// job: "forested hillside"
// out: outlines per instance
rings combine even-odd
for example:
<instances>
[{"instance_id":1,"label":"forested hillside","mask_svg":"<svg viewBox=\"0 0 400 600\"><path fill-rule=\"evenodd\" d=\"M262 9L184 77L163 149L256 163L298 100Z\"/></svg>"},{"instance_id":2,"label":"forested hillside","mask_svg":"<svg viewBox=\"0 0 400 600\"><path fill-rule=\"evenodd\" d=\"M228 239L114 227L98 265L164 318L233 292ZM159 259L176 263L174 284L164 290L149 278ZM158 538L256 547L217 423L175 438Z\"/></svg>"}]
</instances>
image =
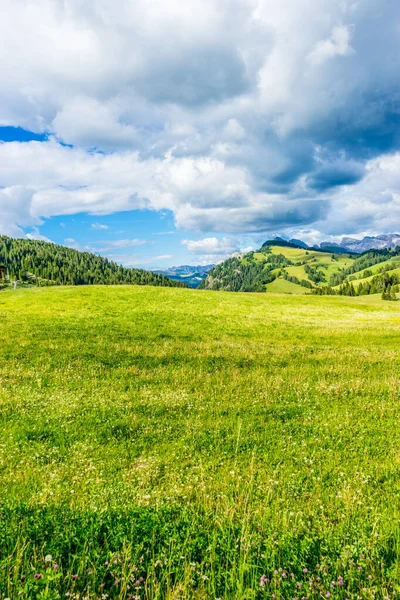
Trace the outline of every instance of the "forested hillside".
<instances>
[{"instance_id":1,"label":"forested hillside","mask_svg":"<svg viewBox=\"0 0 400 600\"><path fill-rule=\"evenodd\" d=\"M82 252L56 244L41 241L22 239L15 239L0 235L0 264L5 265L7 272L7 280L12 281L18 280L27 284L38 285L62 285L127 284L148 285L172 287L187 287L183 283L171 280L162 275L140 269L126 268L107 259L87 252Z\"/></svg>"},{"instance_id":2,"label":"forested hillside","mask_svg":"<svg viewBox=\"0 0 400 600\"><path fill-rule=\"evenodd\" d=\"M380 293L388 299L393 299L393 295L399 291L400 277L400 248L368 251L361 255L325 252L320 249L303 248L299 245L281 240L274 240L264 243L260 250L229 259L218 265L208 273L207 278L200 287L214 290L303 294L307 293L320 294L355 296Z\"/></svg>"}]
</instances>

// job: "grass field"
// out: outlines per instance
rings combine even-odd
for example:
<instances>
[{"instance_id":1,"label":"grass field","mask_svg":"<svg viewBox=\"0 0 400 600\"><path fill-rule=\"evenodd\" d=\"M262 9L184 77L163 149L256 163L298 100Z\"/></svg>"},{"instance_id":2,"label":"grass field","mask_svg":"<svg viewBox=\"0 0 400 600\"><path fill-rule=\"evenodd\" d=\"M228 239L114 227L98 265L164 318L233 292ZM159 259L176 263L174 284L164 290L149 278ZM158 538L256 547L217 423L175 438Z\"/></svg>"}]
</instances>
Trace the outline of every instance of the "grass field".
<instances>
[{"instance_id":1,"label":"grass field","mask_svg":"<svg viewBox=\"0 0 400 600\"><path fill-rule=\"evenodd\" d=\"M309 289L306 288L299 285L286 280L282 277L277 277L275 280L267 284L266 288L266 292L270 293L289 294L303 294L310 293Z\"/></svg>"},{"instance_id":2,"label":"grass field","mask_svg":"<svg viewBox=\"0 0 400 600\"><path fill-rule=\"evenodd\" d=\"M0 598L17 599L224 599L385 599L399 595L400 431L400 310L397 303L383 302L376 295L357 298L224 293L149 287L82 287L21 290L0 293L1 344L0 349Z\"/></svg>"}]
</instances>

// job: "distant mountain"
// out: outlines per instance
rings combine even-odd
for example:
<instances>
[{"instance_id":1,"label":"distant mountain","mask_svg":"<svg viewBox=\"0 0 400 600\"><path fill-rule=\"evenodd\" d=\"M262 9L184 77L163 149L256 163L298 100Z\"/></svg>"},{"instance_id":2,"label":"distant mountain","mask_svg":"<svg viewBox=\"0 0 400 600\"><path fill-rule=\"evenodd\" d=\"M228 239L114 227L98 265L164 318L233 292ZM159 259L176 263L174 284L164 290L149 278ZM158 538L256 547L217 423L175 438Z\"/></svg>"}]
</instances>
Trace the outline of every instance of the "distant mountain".
<instances>
[{"instance_id":1,"label":"distant mountain","mask_svg":"<svg viewBox=\"0 0 400 600\"><path fill-rule=\"evenodd\" d=\"M184 283L189 287L196 288L201 284L206 277L209 271L215 267L214 263L208 265L184 265L171 267L166 270L156 270L155 273L164 275L170 279Z\"/></svg>"},{"instance_id":2,"label":"distant mountain","mask_svg":"<svg viewBox=\"0 0 400 600\"><path fill-rule=\"evenodd\" d=\"M294 238L289 240L290 243L302 248L307 249L308 247L308 245L304 242L302 240L294 239Z\"/></svg>"},{"instance_id":3,"label":"distant mountain","mask_svg":"<svg viewBox=\"0 0 400 600\"><path fill-rule=\"evenodd\" d=\"M125 284L150 285L168 287L186 287L184 282L175 281L162 275L136 268L126 268L106 258L86 252L81 252L64 246L42 241L23 239L15 239L0 235L0 265L4 265L6 270L6 282L17 280L27 285L49 286L54 285L90 285L99 284L110 285Z\"/></svg>"},{"instance_id":4,"label":"distant mountain","mask_svg":"<svg viewBox=\"0 0 400 600\"><path fill-rule=\"evenodd\" d=\"M270 246L288 247L297 248L308 249L309 247L303 242L299 240L293 240L293 239L289 241L284 239L280 237L274 237L276 238L270 239L263 243L262 248L267 248Z\"/></svg>"},{"instance_id":5,"label":"distant mountain","mask_svg":"<svg viewBox=\"0 0 400 600\"><path fill-rule=\"evenodd\" d=\"M351 237L343 237L340 243L324 241L311 247L301 240L292 238L288 240L278 236L271 240L267 240L263 245L263 247L267 246L273 243L285 247L289 246L307 249L320 250L328 252L334 252L340 254L350 252L358 254L374 249L393 249L400 245L400 234L383 234L376 236L367 236L362 239L358 239Z\"/></svg>"},{"instance_id":6,"label":"distant mountain","mask_svg":"<svg viewBox=\"0 0 400 600\"><path fill-rule=\"evenodd\" d=\"M349 248L343 247L336 243L330 242L323 242L316 248L318 248L326 252L331 252L339 254L345 254L349 252L355 253L354 252L354 250L350 250Z\"/></svg>"},{"instance_id":7,"label":"distant mountain","mask_svg":"<svg viewBox=\"0 0 400 600\"><path fill-rule=\"evenodd\" d=\"M400 245L400 234L384 234L376 236L367 236L360 240L350 237L343 237L343 238L340 244L341 247L357 253L361 253L373 249L392 249Z\"/></svg>"}]
</instances>

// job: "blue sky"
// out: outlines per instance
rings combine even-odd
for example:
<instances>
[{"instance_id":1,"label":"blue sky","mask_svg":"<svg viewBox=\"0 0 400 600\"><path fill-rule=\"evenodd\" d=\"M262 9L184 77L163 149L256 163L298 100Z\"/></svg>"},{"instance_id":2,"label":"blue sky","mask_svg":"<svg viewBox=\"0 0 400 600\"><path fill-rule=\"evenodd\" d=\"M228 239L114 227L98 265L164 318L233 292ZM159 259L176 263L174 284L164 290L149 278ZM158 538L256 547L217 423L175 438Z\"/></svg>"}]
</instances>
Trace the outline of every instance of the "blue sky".
<instances>
[{"instance_id":1,"label":"blue sky","mask_svg":"<svg viewBox=\"0 0 400 600\"><path fill-rule=\"evenodd\" d=\"M100 253L128 265L156 268L181 263L204 264L221 260L236 251L254 247L275 234L301 238L310 243L339 240L344 235L360 236L400 231L400 99L397 82L400 64L400 7L396 0L188 0L183 4L177 0L72 0L68 2L4 0L0 28L0 159L0 234L45 239ZM19 22L19 34L16 38L14 23Z\"/></svg>"},{"instance_id":2,"label":"blue sky","mask_svg":"<svg viewBox=\"0 0 400 600\"><path fill-rule=\"evenodd\" d=\"M174 264L193 263L193 257L182 242L186 239L185 233L175 230L173 214L169 211L158 212L146 210L135 210L99 216L95 216L81 213L45 219L40 227L40 235L53 241L80 250L84 250L97 253L108 257L127 266L161 268ZM25 233L34 237L38 236L39 228L25 228Z\"/></svg>"}]
</instances>

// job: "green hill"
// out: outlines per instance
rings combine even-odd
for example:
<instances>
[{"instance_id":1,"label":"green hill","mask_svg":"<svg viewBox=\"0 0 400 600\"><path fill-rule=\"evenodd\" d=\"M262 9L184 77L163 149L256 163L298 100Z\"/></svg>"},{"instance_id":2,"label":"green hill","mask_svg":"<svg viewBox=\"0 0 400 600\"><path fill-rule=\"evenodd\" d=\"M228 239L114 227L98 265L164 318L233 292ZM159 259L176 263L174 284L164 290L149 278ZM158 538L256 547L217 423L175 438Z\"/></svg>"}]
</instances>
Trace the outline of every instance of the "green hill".
<instances>
[{"instance_id":1,"label":"green hill","mask_svg":"<svg viewBox=\"0 0 400 600\"><path fill-rule=\"evenodd\" d=\"M351 266L355 259L351 254L338 254L303 248L294 244L274 240L273 242L267 243L258 251L231 258L216 266L209 274L201 287L205 289L232 291L243 291L297 293L311 292L312 289L323 283L327 284L333 274L340 270L344 271ZM286 286L284 282L292 284Z\"/></svg>"},{"instance_id":2,"label":"green hill","mask_svg":"<svg viewBox=\"0 0 400 600\"><path fill-rule=\"evenodd\" d=\"M169 287L187 287L184 283L171 280L163 275L139 269L127 268L105 258L86 252L80 252L73 249L47 242L23 239L15 239L0 235L0 265L6 266L6 281L19 281L28 285L82 285L105 284L109 285L124 284L151 285Z\"/></svg>"},{"instance_id":3,"label":"green hill","mask_svg":"<svg viewBox=\"0 0 400 600\"><path fill-rule=\"evenodd\" d=\"M363 295L382 292L389 286L394 287L395 293L400 282L399 270L400 264L400 248L368 251L361 255L327 252L316 249L306 249L298 245L283 241L274 240L264 243L260 250L228 259L210 271L201 288L212 290L278 293L301 294L307 293L337 295Z\"/></svg>"}]
</instances>

